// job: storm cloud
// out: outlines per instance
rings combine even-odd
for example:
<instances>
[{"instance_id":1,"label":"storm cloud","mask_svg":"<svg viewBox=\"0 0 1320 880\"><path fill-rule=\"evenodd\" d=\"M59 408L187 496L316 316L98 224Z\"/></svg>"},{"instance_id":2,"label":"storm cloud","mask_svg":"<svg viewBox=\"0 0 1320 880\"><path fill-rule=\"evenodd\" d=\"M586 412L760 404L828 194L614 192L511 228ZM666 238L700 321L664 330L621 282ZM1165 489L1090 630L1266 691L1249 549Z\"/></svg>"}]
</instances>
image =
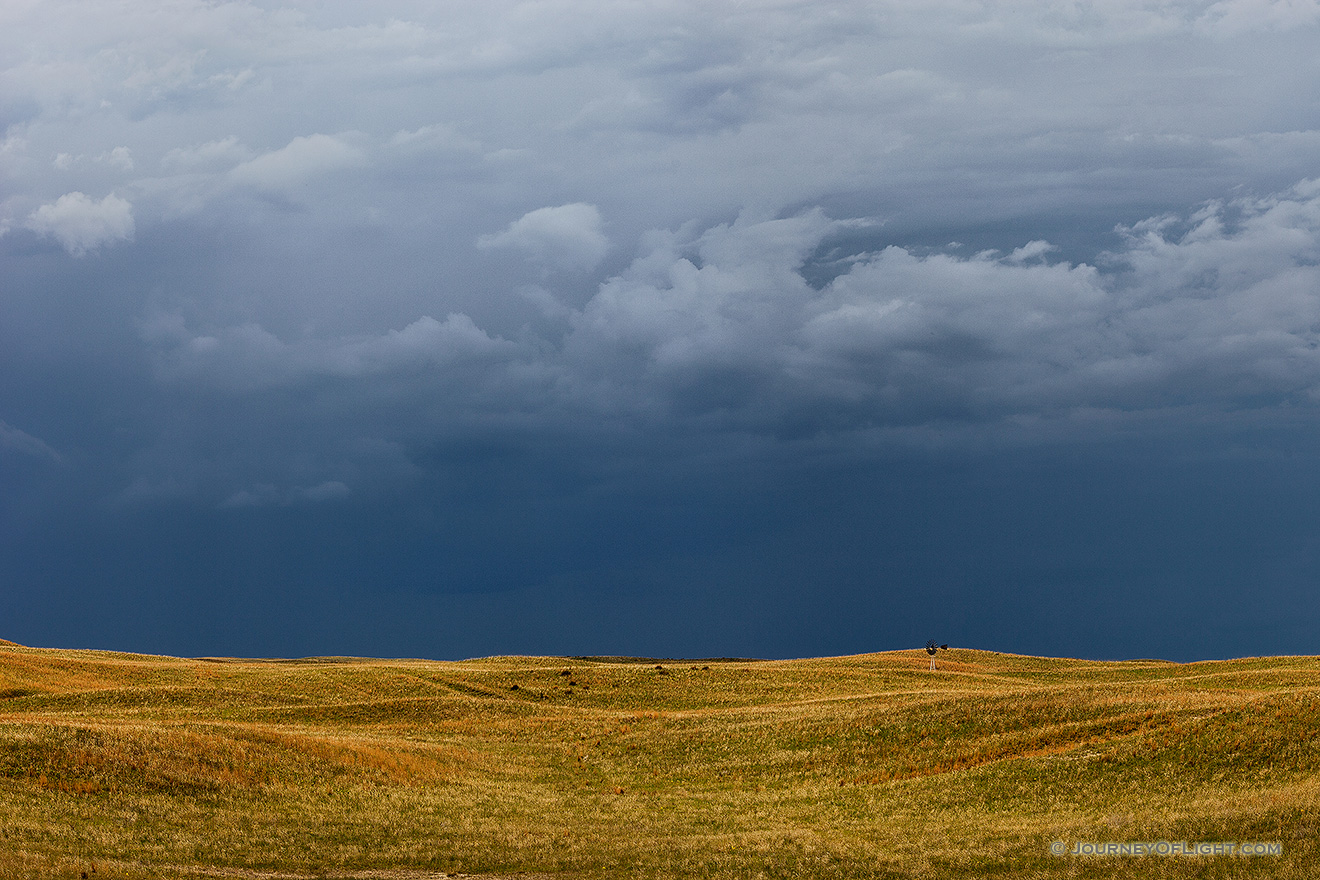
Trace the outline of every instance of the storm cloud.
<instances>
[{"instance_id":1,"label":"storm cloud","mask_svg":"<svg viewBox=\"0 0 1320 880\"><path fill-rule=\"evenodd\" d=\"M319 437L378 430L381 443L419 444L439 431L464 431L503 420L586 432L675 430L710 435L717 455L720 437L761 438L768 446L796 434L849 449L861 439L903 445L913 435L974 444L982 432L1033 443L1038 432L1055 442L1102 419L1109 424L1228 417L1245 409L1289 412L1314 405L1320 376L1320 186L1306 181L1280 194L1208 204L1185 214L1150 218L1119 230L1121 247L1097 255L1096 265L1052 260L1053 246L1039 239L1008 251L916 251L893 245L836 259L838 273L819 287L808 283L802 268L835 237L867 227L830 219L817 209L779 219L747 217L703 229L651 230L635 245L639 256L600 284L580 308L565 308L560 325L506 339L483 329L464 313L423 317L377 335L282 338L254 322L197 333L178 315L158 315L140 328L159 384L223 394L230 406L264 406L246 395L275 390L306 393L305 412L287 427L289 449L311 450ZM497 241L536 235L515 223ZM254 456L270 451L265 437L255 442Z\"/></svg>"},{"instance_id":2,"label":"storm cloud","mask_svg":"<svg viewBox=\"0 0 1320 880\"><path fill-rule=\"evenodd\" d=\"M7 639L203 653L407 653L441 656L512 651L790 655L916 645L930 636L1005 650L1153 654L1158 616L1191 604L1196 624L1166 651L1183 657L1305 649L1316 551L1309 506L1320 364L1320 119L1314 106L1320 3L1239 2L982 4L828 2L591 4L507 2L437 7L425 4L8 4L0 14L0 483Z\"/></svg>"}]
</instances>

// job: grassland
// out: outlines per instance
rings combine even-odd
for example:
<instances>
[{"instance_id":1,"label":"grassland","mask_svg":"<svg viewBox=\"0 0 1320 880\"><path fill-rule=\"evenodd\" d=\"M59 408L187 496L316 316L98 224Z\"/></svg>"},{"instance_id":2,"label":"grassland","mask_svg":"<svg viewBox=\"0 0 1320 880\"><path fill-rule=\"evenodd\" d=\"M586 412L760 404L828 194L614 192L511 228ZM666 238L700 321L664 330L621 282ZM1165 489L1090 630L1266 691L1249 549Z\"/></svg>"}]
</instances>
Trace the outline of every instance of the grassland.
<instances>
[{"instance_id":1,"label":"grassland","mask_svg":"<svg viewBox=\"0 0 1320 880\"><path fill-rule=\"evenodd\" d=\"M0 877L432 877L457 874L575 878L654 877L1312 877L1320 873L1320 658L1270 658L1184 664L1157 661L1091 662L950 650L931 674L924 651L791 661L641 661L506 657L457 662L328 658L288 661L195 659L29 648L0 644ZM1051 842L1274 841L1282 854L1118 857L1050 854Z\"/></svg>"}]
</instances>

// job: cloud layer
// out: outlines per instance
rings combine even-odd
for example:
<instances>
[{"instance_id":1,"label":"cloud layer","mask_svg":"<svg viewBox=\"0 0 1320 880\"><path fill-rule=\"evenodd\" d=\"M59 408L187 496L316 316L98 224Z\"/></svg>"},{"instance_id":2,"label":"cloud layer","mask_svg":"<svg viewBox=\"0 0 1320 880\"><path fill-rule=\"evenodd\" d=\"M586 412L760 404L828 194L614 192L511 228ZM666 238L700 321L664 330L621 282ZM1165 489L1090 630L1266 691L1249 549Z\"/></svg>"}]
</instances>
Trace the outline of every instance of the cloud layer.
<instances>
[{"instance_id":1,"label":"cloud layer","mask_svg":"<svg viewBox=\"0 0 1320 880\"><path fill-rule=\"evenodd\" d=\"M730 223L645 233L631 262L539 332L504 339L458 312L441 321L425 316L381 335L284 339L252 322L198 334L179 316L159 316L142 326L142 338L153 346L158 380L179 387L223 392L237 407L266 407L268 398L246 395L277 390L317 395L279 417L283 437L257 434L251 451L268 469L281 453L302 467L328 437L375 438L367 448L423 449L439 436L490 436L491 426L595 437L587 446L673 432L702 435L733 456L745 456L748 437L769 447L802 439L869 453L918 441L978 445L986 437L1048 443L1087 435L1097 427L1222 419L1253 411L1263 420L1315 410L1320 371L1320 186L1308 180L1280 194L1212 203L1183 214L1151 218L1121 230L1122 245L1089 265L1053 259L1054 247L1039 239L1007 251L917 250L893 246L833 258L834 277L819 286L808 283L803 269L860 224L832 220L816 209L780 219L745 215ZM342 447L325 464L325 479L341 479Z\"/></svg>"},{"instance_id":2,"label":"cloud layer","mask_svg":"<svg viewBox=\"0 0 1320 880\"><path fill-rule=\"evenodd\" d=\"M766 549L790 547L855 586L881 570L908 584L995 530L1003 512L949 526L945 538L911 531L880 499L895 485L910 499L955 496L996 472L1059 455L1098 486L1202 456L1291 462L1275 486L1303 486L1320 380L1320 122L1308 97L1320 87L1320 3L1291 0L1117 0L1101 4L851 0L584 4L580 0L290 5L184 0L166 5L55 0L0 5L0 467L0 537L32 552L32 573L75 558L57 535L102 535L104 548L143 547L121 570L135 584L176 546L210 552L230 522L243 542L357 548L318 576L390 571L403 581L435 566L448 590L552 589L545 584L652 584L660 594L696 571L725 573L724 610L771 590L741 571L766 569ZM1129 583L1097 572L1135 505L1096 503L1112 513L1085 547L1063 533L1037 571L1086 571L1068 584ZM1036 493L1006 508L1047 511L1051 480L1035 473ZM1173 584L1175 563L1152 562L1130 582ZM172 578L196 586L209 576L182 554ZM886 523L884 534L843 539L858 522ZM848 511L819 533L809 525L821 510Z\"/></svg>"}]
</instances>

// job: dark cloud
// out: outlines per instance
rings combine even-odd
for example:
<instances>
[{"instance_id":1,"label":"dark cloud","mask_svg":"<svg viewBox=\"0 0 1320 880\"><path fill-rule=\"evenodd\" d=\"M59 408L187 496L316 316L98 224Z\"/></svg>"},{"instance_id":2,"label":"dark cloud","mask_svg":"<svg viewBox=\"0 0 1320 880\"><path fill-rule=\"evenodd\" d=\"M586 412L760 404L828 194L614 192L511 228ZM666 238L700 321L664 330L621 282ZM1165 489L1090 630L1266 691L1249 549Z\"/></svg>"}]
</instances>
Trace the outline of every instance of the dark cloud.
<instances>
[{"instance_id":1,"label":"dark cloud","mask_svg":"<svg viewBox=\"0 0 1320 880\"><path fill-rule=\"evenodd\" d=\"M123 4L5 5L0 22L0 536L3 615L20 641L210 653L406 653L445 656L511 651L784 655L854 651L941 639L1008 650L1185 657L1305 649L1313 548L1320 224L1314 107L1316 12L1312 4L1258 2L987 5L859 2L584 7L574 0L442 8L400 0L377 7L331 2L312 9L184 2L162 10Z\"/></svg>"},{"instance_id":2,"label":"dark cloud","mask_svg":"<svg viewBox=\"0 0 1320 880\"><path fill-rule=\"evenodd\" d=\"M157 315L142 322L142 337L156 350L157 378L170 386L222 395L232 407L261 406L262 393L285 401L276 422L307 438L290 444L315 449L318 437L358 432L406 448L438 433L570 425L585 434L632 422L642 431L679 423L710 436L807 434L852 444L858 431L964 435L969 424L1030 439L1040 422L1087 431L1097 417L1116 423L1163 413L1165 418L1313 406L1317 369L1317 258L1320 254L1320 196L1308 181L1284 193L1211 204L1185 215L1154 218L1121 230L1125 244L1090 265L1051 261L1054 247L1039 239L1007 251L919 253L896 247L850 256L847 269L819 288L804 279L802 265L841 224L818 212L647 234L633 263L605 281L580 310L562 306L569 329L508 339L486 332L465 315L426 317L380 335L285 340L253 323L197 333L179 315ZM515 224L502 237L531 236ZM253 445L264 451L271 439L262 433Z\"/></svg>"}]
</instances>

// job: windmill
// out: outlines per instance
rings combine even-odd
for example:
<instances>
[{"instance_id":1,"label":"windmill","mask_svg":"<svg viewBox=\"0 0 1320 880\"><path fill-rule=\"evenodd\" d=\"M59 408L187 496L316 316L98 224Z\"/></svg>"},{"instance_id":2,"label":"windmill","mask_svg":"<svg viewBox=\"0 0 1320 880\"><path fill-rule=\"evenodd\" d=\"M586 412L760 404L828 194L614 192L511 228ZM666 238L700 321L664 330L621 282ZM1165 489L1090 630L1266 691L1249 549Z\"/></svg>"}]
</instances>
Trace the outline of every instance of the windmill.
<instances>
[{"instance_id":1,"label":"windmill","mask_svg":"<svg viewBox=\"0 0 1320 880\"><path fill-rule=\"evenodd\" d=\"M948 644L938 644L932 639L927 642L925 647L927 652L931 657L930 671L936 671L936 663L935 656L938 650L948 650Z\"/></svg>"}]
</instances>

